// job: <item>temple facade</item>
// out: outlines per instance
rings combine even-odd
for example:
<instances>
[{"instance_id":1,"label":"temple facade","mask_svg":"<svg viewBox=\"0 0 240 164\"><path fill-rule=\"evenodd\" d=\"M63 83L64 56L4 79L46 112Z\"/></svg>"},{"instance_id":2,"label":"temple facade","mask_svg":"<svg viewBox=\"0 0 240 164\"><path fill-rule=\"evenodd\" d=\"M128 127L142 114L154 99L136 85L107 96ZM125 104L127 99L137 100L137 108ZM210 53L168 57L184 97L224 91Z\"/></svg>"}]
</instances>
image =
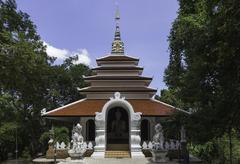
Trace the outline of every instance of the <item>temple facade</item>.
<instances>
[{"instance_id":1,"label":"temple facade","mask_svg":"<svg viewBox=\"0 0 240 164\"><path fill-rule=\"evenodd\" d=\"M154 132L154 127L156 123L162 121L177 110L175 107L154 99L157 90L149 87L149 86L153 78L142 76L143 68L138 65L140 59L125 54L124 49L124 44L121 39L119 23L120 18L118 10L115 17L116 23L116 28L111 53L100 58L96 59L97 67L92 68L94 75L83 78L90 86L82 88L78 91L86 97L80 100L53 110L43 113L43 117L53 119L69 121L75 123L80 123L83 127L83 136L86 141L92 141L94 144L94 152L91 157L106 157L106 152L110 150L125 150L129 152L130 157L135 158L140 157L144 157L141 147L141 142L151 140Z\"/></svg>"}]
</instances>

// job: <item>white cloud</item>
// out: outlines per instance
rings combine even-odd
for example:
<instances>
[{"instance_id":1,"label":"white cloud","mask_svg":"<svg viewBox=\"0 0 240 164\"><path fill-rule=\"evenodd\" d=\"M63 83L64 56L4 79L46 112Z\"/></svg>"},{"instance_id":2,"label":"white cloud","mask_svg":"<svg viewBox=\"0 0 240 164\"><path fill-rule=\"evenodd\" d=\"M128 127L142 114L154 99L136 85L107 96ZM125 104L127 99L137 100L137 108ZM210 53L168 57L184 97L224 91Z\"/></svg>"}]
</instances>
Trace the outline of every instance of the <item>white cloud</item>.
<instances>
[{"instance_id":1,"label":"white cloud","mask_svg":"<svg viewBox=\"0 0 240 164\"><path fill-rule=\"evenodd\" d=\"M47 47L46 51L48 55L52 57L56 57L60 59L64 59L68 57L70 53L68 50L64 49L59 49L55 47L51 46L51 45L45 42L42 43L47 46Z\"/></svg>"},{"instance_id":2,"label":"white cloud","mask_svg":"<svg viewBox=\"0 0 240 164\"><path fill-rule=\"evenodd\" d=\"M91 61L90 56L89 58L89 54L87 50L88 49L82 48L84 49L80 49L76 51L70 51L66 49L60 49L53 46L45 42L42 43L47 46L46 51L48 55L52 57L56 57L58 61L59 60L61 60L62 61L71 56L76 56L76 55L78 56L78 60L73 62L73 64L79 64L90 65Z\"/></svg>"},{"instance_id":3,"label":"white cloud","mask_svg":"<svg viewBox=\"0 0 240 164\"><path fill-rule=\"evenodd\" d=\"M87 50L88 49L80 49L73 55L77 55L78 56L78 60L73 62L73 64L81 64L90 65L91 61L90 57L89 59L89 54Z\"/></svg>"}]
</instances>

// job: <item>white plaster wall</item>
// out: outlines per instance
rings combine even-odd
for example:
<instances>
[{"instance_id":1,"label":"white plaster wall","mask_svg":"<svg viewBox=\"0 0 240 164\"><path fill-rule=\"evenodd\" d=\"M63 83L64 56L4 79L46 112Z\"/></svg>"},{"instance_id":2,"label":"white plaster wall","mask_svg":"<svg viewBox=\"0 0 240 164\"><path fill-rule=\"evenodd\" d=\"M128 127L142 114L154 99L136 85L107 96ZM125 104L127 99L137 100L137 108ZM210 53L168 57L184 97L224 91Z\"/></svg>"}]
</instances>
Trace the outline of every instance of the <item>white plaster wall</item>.
<instances>
[{"instance_id":1,"label":"white plaster wall","mask_svg":"<svg viewBox=\"0 0 240 164\"><path fill-rule=\"evenodd\" d=\"M148 99L152 97L152 95L149 95L151 94L144 92L146 93L127 93L121 92L123 97L125 97L127 99ZM87 93L86 95L87 99L109 99L109 97L113 95L114 92L110 93L106 93L100 92L102 93Z\"/></svg>"},{"instance_id":2,"label":"white plaster wall","mask_svg":"<svg viewBox=\"0 0 240 164\"><path fill-rule=\"evenodd\" d=\"M117 66L115 65L120 66L136 66L139 64L135 61L116 61L118 62L114 61L103 61L101 62L97 62L101 65L99 66Z\"/></svg>"},{"instance_id":3,"label":"white plaster wall","mask_svg":"<svg viewBox=\"0 0 240 164\"><path fill-rule=\"evenodd\" d=\"M122 80L118 80L112 81L114 80L110 81L110 80L108 81L105 80L101 81L91 81L91 86L98 87L107 87L111 86L116 87L127 87L125 86L132 87L144 87L146 86L146 82L142 81L136 81L138 80L133 81L125 80L126 81Z\"/></svg>"},{"instance_id":4,"label":"white plaster wall","mask_svg":"<svg viewBox=\"0 0 240 164\"><path fill-rule=\"evenodd\" d=\"M94 71L98 74L96 75L103 76L138 76L142 74L142 71L140 70L122 70L118 69L120 70L100 70Z\"/></svg>"}]
</instances>

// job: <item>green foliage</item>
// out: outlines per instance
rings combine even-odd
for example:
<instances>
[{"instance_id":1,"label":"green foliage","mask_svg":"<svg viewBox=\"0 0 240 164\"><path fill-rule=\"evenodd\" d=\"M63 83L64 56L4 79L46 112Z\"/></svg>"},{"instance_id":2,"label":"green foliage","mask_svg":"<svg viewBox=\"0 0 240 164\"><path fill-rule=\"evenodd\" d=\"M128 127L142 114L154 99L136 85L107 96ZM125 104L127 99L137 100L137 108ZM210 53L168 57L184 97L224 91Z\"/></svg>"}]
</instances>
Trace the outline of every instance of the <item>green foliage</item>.
<instances>
[{"instance_id":1,"label":"green foliage","mask_svg":"<svg viewBox=\"0 0 240 164\"><path fill-rule=\"evenodd\" d=\"M25 147L22 153L21 158L28 160L31 160L31 155L29 149L26 147Z\"/></svg>"},{"instance_id":2,"label":"green foliage","mask_svg":"<svg viewBox=\"0 0 240 164\"><path fill-rule=\"evenodd\" d=\"M15 142L16 130L17 126L16 123L12 122L3 122L5 123L1 123L0 130L0 149L1 153L0 157L2 158L6 155L7 155L8 152L13 152L15 147Z\"/></svg>"},{"instance_id":3,"label":"green foliage","mask_svg":"<svg viewBox=\"0 0 240 164\"><path fill-rule=\"evenodd\" d=\"M40 110L46 105L44 95L48 93L45 88L48 84L47 80L48 78L48 73L50 68L51 58L47 56L45 49L40 38L37 34L35 25L32 23L27 14L17 10L17 6L14 0L9 0L5 1L0 1L0 68L0 80L1 114L2 118L0 126L4 126L5 122L10 122L17 124L19 130L18 135L21 139L19 145L19 150L23 149L25 145L29 145L31 154L36 153L38 146L37 139L42 129L40 123ZM5 154L1 152L1 158L4 158ZM32 142L28 143L30 139ZM12 134L9 138L13 137Z\"/></svg>"},{"instance_id":4,"label":"green foliage","mask_svg":"<svg viewBox=\"0 0 240 164\"><path fill-rule=\"evenodd\" d=\"M181 98L177 95L178 93L175 89L171 88L173 89L165 89L161 90L160 97L156 98L161 101L172 105L181 109L183 109L187 108L185 103L182 102Z\"/></svg>"},{"instance_id":5,"label":"green foliage","mask_svg":"<svg viewBox=\"0 0 240 164\"><path fill-rule=\"evenodd\" d=\"M10 122L5 122L4 124L3 122L0 128L0 141L1 145L5 143L9 143L10 144L15 143L15 138L16 130L17 126L16 123Z\"/></svg>"},{"instance_id":6,"label":"green foliage","mask_svg":"<svg viewBox=\"0 0 240 164\"><path fill-rule=\"evenodd\" d=\"M21 11L17 10L17 3L13 0L0 0L0 134L0 160L6 159L8 151L9 152L13 153L15 148L15 129L18 128L18 147L19 155L27 156L26 154L33 156L42 150L39 140L40 137L43 132L48 131L49 121L45 120L41 117L40 112L43 108L49 110L83 98L77 90L77 87L82 87L86 86L82 76L91 74L91 73L88 67L81 64L75 65L72 62L78 58L74 57L67 58L64 63L60 65L52 65L54 60L46 54L46 48L37 32L36 27L30 19L29 15ZM62 136L58 135L60 140L66 140L66 136ZM64 134L67 132L63 129Z\"/></svg>"},{"instance_id":7,"label":"green foliage","mask_svg":"<svg viewBox=\"0 0 240 164\"><path fill-rule=\"evenodd\" d=\"M86 66L81 64L77 65L72 64L74 60L74 59L70 58L65 60L63 64L59 65L55 65L51 67L51 74L49 78L50 82L48 88L48 95L47 95L49 106L51 109L62 105L67 104L80 99L83 98L83 97L76 88L81 88L87 86L85 82L84 83L83 75L90 75L91 73L90 69Z\"/></svg>"},{"instance_id":8,"label":"green foliage","mask_svg":"<svg viewBox=\"0 0 240 164\"><path fill-rule=\"evenodd\" d=\"M170 90L162 92L162 99L188 110L194 113L188 118L184 118L187 129L191 136L189 137L193 144L202 144L206 143L206 148L202 149L207 151L217 144L209 144L212 140L220 138L224 135L228 134L229 150L230 153L228 159L233 159L234 154L231 137L231 129L236 129L239 133L240 125L240 54L240 14L239 10L240 6L240 1L236 0L197 0L191 1L183 0L179 0L180 6L178 16L174 22L170 34L169 39L170 59L169 64L165 72L165 81Z\"/></svg>"},{"instance_id":9,"label":"green foliage","mask_svg":"<svg viewBox=\"0 0 240 164\"><path fill-rule=\"evenodd\" d=\"M54 128L53 132L52 130L47 132L44 132L41 136L39 140L42 143L47 143L45 142L49 141L50 137L52 137L53 138L55 143L58 142L60 143L63 142L66 144L69 143L69 132L68 128L64 127L56 127L58 128Z\"/></svg>"},{"instance_id":10,"label":"green foliage","mask_svg":"<svg viewBox=\"0 0 240 164\"><path fill-rule=\"evenodd\" d=\"M226 134L225 133L222 137L216 138L209 141L204 144L198 145L189 145L189 149L191 153L195 155L200 157L205 161L209 163L220 164L230 163L229 162L229 146L228 135ZM233 140L232 142L234 146L233 147L233 163L239 163L240 161L240 140L236 132L233 132Z\"/></svg>"},{"instance_id":11,"label":"green foliage","mask_svg":"<svg viewBox=\"0 0 240 164\"><path fill-rule=\"evenodd\" d=\"M211 112L215 112L215 115L223 116L230 116L220 120L233 124L238 125L237 119L240 115L238 111L240 99L239 91L240 79L239 75L240 69L240 60L238 44L240 39L239 32L239 11L238 13L239 2L235 0L231 0L231 4L220 0L215 1L201 0L195 1L180 1L179 17L174 22L169 38L170 44L170 61L165 73L165 80L170 89L176 91L173 95L180 99L185 103L190 103L191 107L197 111L200 109L211 109ZM234 124L231 120L237 121Z\"/></svg>"}]
</instances>

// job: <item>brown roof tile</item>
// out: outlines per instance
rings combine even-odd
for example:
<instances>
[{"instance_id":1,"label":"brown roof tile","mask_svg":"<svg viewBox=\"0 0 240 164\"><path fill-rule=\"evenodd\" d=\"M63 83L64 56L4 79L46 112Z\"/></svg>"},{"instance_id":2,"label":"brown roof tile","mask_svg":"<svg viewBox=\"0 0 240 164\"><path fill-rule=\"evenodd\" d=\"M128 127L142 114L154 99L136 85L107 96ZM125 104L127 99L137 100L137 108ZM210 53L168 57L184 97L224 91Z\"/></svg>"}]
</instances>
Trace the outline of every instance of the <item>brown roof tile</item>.
<instances>
[{"instance_id":1,"label":"brown roof tile","mask_svg":"<svg viewBox=\"0 0 240 164\"><path fill-rule=\"evenodd\" d=\"M66 117L85 116L95 116L95 112L101 112L102 109L105 103L110 100L90 99L86 99L82 101L81 100L68 105L62 107L51 111L46 113L43 117ZM135 112L142 112L143 117L144 116L167 116L171 115L175 110L176 112L175 108L168 105L155 100L149 99L129 99L128 102L132 105Z\"/></svg>"}]
</instances>

